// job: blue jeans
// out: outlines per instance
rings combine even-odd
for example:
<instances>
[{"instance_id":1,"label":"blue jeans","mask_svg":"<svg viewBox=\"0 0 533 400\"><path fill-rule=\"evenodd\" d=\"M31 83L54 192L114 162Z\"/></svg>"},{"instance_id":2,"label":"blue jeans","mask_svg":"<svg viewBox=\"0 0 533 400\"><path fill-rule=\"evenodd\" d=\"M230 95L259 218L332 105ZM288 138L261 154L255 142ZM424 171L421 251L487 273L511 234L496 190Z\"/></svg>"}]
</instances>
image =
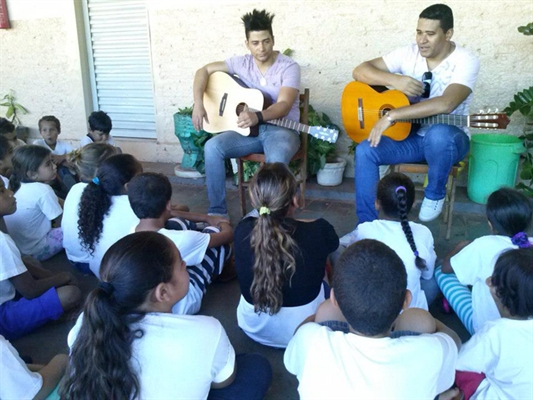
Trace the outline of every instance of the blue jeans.
<instances>
[{"instance_id":1,"label":"blue jeans","mask_svg":"<svg viewBox=\"0 0 533 400\"><path fill-rule=\"evenodd\" d=\"M210 206L208 212L212 213L227 214L225 183L225 159L241 157L253 153L265 153L267 163L280 162L287 164L299 148L300 140L298 132L273 125L264 124L259 127L259 135L255 137L247 137L233 131L229 131L218 134L206 142L204 150L205 156L205 166L207 189Z\"/></svg>"},{"instance_id":2,"label":"blue jeans","mask_svg":"<svg viewBox=\"0 0 533 400\"><path fill-rule=\"evenodd\" d=\"M379 165L391 165L416 162L427 162L429 166L428 175L428 185L425 190L425 197L432 200L439 200L445 197L446 191L446 185L449 173L454 164L462 160L469 151L469 138L462 130L454 126L442 124L432 126L423 137L413 132L403 141L395 141L387 137L382 137L380 144L376 147L371 147L366 139L356 147L355 162L355 184L356 210L359 223L376 220L378 216L375 206L376 192L379 179Z\"/></svg>"}]
</instances>

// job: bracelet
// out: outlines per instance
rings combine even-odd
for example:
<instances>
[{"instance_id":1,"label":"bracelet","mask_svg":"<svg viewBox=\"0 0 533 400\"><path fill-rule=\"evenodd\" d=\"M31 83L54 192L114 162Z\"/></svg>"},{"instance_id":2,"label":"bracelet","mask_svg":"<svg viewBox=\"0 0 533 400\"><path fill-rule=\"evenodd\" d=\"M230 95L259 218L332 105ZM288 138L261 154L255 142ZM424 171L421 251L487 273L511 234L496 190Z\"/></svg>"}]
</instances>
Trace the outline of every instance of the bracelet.
<instances>
[{"instance_id":1,"label":"bracelet","mask_svg":"<svg viewBox=\"0 0 533 400\"><path fill-rule=\"evenodd\" d=\"M393 120L390 115L388 111L385 115L385 116L390 123L390 126L392 126L396 124L396 121Z\"/></svg>"},{"instance_id":2,"label":"bracelet","mask_svg":"<svg viewBox=\"0 0 533 400\"><path fill-rule=\"evenodd\" d=\"M264 121L263 116L261 111L259 111L255 112L255 113L258 119L258 124L262 124Z\"/></svg>"}]
</instances>

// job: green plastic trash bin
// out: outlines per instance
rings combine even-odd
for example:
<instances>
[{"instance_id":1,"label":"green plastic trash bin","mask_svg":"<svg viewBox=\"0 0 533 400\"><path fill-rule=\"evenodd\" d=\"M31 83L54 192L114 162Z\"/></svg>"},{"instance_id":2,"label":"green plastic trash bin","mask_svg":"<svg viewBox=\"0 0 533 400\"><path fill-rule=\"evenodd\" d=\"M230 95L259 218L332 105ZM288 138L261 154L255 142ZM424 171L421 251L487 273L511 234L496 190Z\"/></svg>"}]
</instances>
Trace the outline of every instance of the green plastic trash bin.
<instances>
[{"instance_id":1,"label":"green plastic trash bin","mask_svg":"<svg viewBox=\"0 0 533 400\"><path fill-rule=\"evenodd\" d=\"M474 134L471 139L467 193L469 198L474 202L482 204L486 204L489 195L503 186L514 187L519 163L520 155L525 149L520 139L512 135L496 134Z\"/></svg>"}]
</instances>

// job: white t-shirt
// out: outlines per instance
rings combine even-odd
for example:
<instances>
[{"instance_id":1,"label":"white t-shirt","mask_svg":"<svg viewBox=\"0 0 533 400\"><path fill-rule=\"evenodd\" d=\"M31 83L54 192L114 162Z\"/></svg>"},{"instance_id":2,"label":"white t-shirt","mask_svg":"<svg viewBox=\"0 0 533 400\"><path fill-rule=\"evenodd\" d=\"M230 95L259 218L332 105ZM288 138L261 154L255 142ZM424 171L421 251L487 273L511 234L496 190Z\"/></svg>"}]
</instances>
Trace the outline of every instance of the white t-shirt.
<instances>
[{"instance_id":1,"label":"white t-shirt","mask_svg":"<svg viewBox=\"0 0 533 400\"><path fill-rule=\"evenodd\" d=\"M111 196L111 205L109 210L103 220L103 229L99 240L95 247L94 253L89 263L90 268L97 278L100 278L99 272L102 259L108 249L119 240L131 233L138 224L139 220L132 209L127 195L120 195L116 196Z\"/></svg>"},{"instance_id":2,"label":"white t-shirt","mask_svg":"<svg viewBox=\"0 0 533 400\"><path fill-rule=\"evenodd\" d=\"M9 187L9 179L6 177L2 175L0 175L0 177L4 183L4 187L7 188Z\"/></svg>"},{"instance_id":3,"label":"white t-shirt","mask_svg":"<svg viewBox=\"0 0 533 400\"><path fill-rule=\"evenodd\" d=\"M369 338L351 333L335 332L328 328L315 323L308 323L300 327L286 349L284 363L288 371L297 376L299 383L298 391L301 399L349 399L353 398L368 399L432 399L438 394L451 387L454 381L457 355L457 348L453 340L445 333L425 334L418 336L406 336L396 339L386 338Z\"/></svg>"},{"instance_id":4,"label":"white t-shirt","mask_svg":"<svg viewBox=\"0 0 533 400\"><path fill-rule=\"evenodd\" d=\"M17 209L15 213L4 217L8 231L23 255L30 255L38 253L46 246L46 235L51 229L51 221L62 214L62 209L53 190L49 185L39 182L33 182L31 183L21 183L21 186L15 194L17 202Z\"/></svg>"},{"instance_id":5,"label":"white t-shirt","mask_svg":"<svg viewBox=\"0 0 533 400\"><path fill-rule=\"evenodd\" d=\"M325 299L323 286L321 286L319 294L314 300L307 304L301 306L289 307L281 307L278 313L271 315L263 312L259 314L255 312L254 305L247 302L245 298L241 295L237 310L237 317L238 325L250 338L259 343L268 346L280 348L285 348L293 336L296 329L305 319L311 315L315 314L318 307Z\"/></svg>"},{"instance_id":6,"label":"white t-shirt","mask_svg":"<svg viewBox=\"0 0 533 400\"><path fill-rule=\"evenodd\" d=\"M173 241L179 250L182 258L186 263L186 265L196 265L201 263L205 255L210 240L210 236L209 234L196 231L184 231L170 230L164 228L158 231L158 232L166 236Z\"/></svg>"},{"instance_id":7,"label":"white t-shirt","mask_svg":"<svg viewBox=\"0 0 533 400\"><path fill-rule=\"evenodd\" d=\"M43 383L42 377L39 373L30 371L24 362L20 357L16 349L4 337L0 335L0 399L5 400L15 399L20 400L32 400L42 387Z\"/></svg>"},{"instance_id":8,"label":"white t-shirt","mask_svg":"<svg viewBox=\"0 0 533 400\"><path fill-rule=\"evenodd\" d=\"M22 261L20 253L14 242L10 236L0 231L0 305L14 298L16 291L14 286L9 279L19 275L27 271L27 269Z\"/></svg>"},{"instance_id":9,"label":"white t-shirt","mask_svg":"<svg viewBox=\"0 0 533 400\"><path fill-rule=\"evenodd\" d=\"M441 96L447 87L452 84L460 84L468 87L473 91L479 69L479 60L469 51L455 44L455 50L436 67L432 71L432 76L430 98ZM409 76L420 81L422 80L422 75L429 70L426 58L422 57L416 44L412 44L397 49L384 56L383 59L390 73L398 73ZM472 93L450 114L463 115L468 115L469 111L469 105L474 95ZM423 137L429 128L429 125L422 125L417 133ZM418 100L419 99L410 99L411 102ZM467 129L463 128L464 132L468 133ZM424 101L428 99L420 99L420 101Z\"/></svg>"},{"instance_id":10,"label":"white t-shirt","mask_svg":"<svg viewBox=\"0 0 533 400\"><path fill-rule=\"evenodd\" d=\"M467 342L463 345L460 351L456 369L462 371L481 372L485 373L486 377L479 386L471 399L533 399L533 320L515 320L502 318L497 320L488 322Z\"/></svg>"},{"instance_id":11,"label":"white t-shirt","mask_svg":"<svg viewBox=\"0 0 533 400\"><path fill-rule=\"evenodd\" d=\"M87 135L85 135L80 141L80 148L83 147L88 144L94 143L94 141ZM114 141L113 137L110 135L109 134L107 142L106 140L105 143L114 146L116 146L116 143Z\"/></svg>"},{"instance_id":12,"label":"white t-shirt","mask_svg":"<svg viewBox=\"0 0 533 400\"><path fill-rule=\"evenodd\" d=\"M55 149L50 148L44 139L38 139L34 141L34 145L36 145L47 148L51 151L53 155L64 155L69 153L73 150L72 146L68 142L60 140L57 140Z\"/></svg>"},{"instance_id":13,"label":"white t-shirt","mask_svg":"<svg viewBox=\"0 0 533 400\"><path fill-rule=\"evenodd\" d=\"M486 279L492 275L496 261L501 253L506 250L519 248L513 245L510 238L506 236L494 235L487 235L479 238L475 240L450 259L450 263L460 283L464 285L472 285L472 297L473 319L474 331L476 332L483 326L486 321L494 320L500 318L500 314L497 308L489 288L486 283Z\"/></svg>"},{"instance_id":14,"label":"white t-shirt","mask_svg":"<svg viewBox=\"0 0 533 400\"><path fill-rule=\"evenodd\" d=\"M63 233L63 246L65 249L67 257L71 262L89 263L92 257L90 256L89 252L82 247L79 237L78 224L79 219L78 214L78 209L82 194L87 184L81 182L72 186L68 193L64 202L63 211L62 223L61 225Z\"/></svg>"},{"instance_id":15,"label":"white t-shirt","mask_svg":"<svg viewBox=\"0 0 533 400\"><path fill-rule=\"evenodd\" d=\"M164 313L149 313L138 325L145 332L141 338L134 340L132 348L132 363L139 379L141 392L139 399L172 399L176 398L199 399L206 399L212 382L221 383L232 375L235 364L235 352L220 322L212 317L179 315ZM68 336L68 346L72 347L82 323L83 313Z\"/></svg>"},{"instance_id":16,"label":"white t-shirt","mask_svg":"<svg viewBox=\"0 0 533 400\"><path fill-rule=\"evenodd\" d=\"M412 250L402 229L400 222L379 219L371 222L366 222L358 225L357 230L357 240L368 239L373 239L381 241L393 249L402 260L405 266L407 274L407 287L411 292L413 297L409 306L428 310L427 300L424 292L421 288L420 282L420 278L428 280L433 276L436 258L436 254L434 248L434 240L431 232L426 226L413 222L409 222L415 243L420 256L426 261L427 266L427 270L423 271L416 267L415 262L415 257Z\"/></svg>"}]
</instances>

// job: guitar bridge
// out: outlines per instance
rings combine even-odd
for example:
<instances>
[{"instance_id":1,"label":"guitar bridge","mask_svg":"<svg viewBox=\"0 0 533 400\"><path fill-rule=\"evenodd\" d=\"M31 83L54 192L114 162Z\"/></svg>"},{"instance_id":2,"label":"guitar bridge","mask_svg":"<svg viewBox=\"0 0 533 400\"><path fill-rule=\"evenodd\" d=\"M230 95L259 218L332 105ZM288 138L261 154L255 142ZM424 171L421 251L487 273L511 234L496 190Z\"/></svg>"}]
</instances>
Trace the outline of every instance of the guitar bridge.
<instances>
[{"instance_id":1,"label":"guitar bridge","mask_svg":"<svg viewBox=\"0 0 533 400\"><path fill-rule=\"evenodd\" d=\"M364 121L363 106L363 102L362 98L358 98L358 117L360 128L360 129L364 129Z\"/></svg>"}]
</instances>

